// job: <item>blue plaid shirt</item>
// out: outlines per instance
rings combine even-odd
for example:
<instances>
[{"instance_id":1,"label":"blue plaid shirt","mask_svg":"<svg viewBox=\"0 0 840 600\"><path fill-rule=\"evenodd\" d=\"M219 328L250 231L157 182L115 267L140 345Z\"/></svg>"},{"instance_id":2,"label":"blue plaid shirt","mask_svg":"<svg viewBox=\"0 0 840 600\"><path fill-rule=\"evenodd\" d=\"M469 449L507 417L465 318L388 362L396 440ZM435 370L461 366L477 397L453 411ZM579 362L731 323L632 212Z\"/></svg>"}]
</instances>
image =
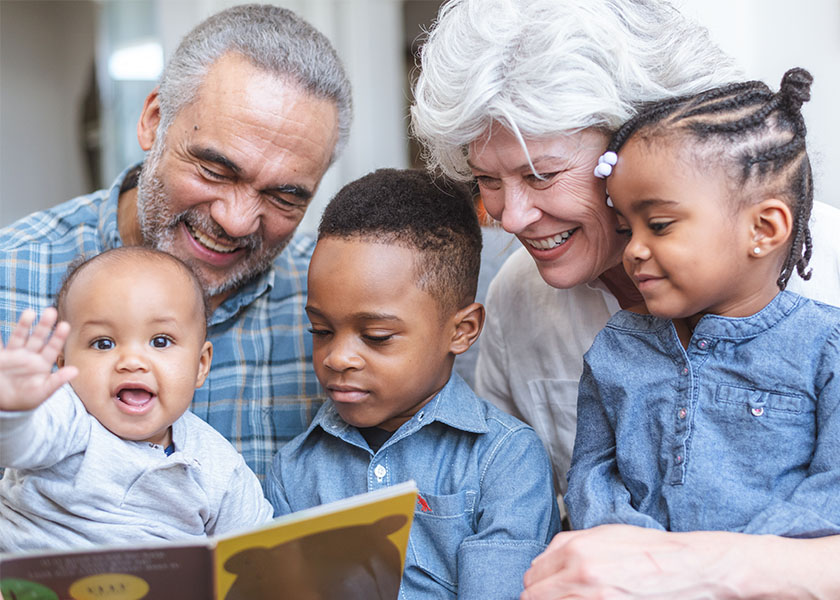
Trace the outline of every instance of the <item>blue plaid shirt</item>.
<instances>
[{"instance_id":1,"label":"blue plaid shirt","mask_svg":"<svg viewBox=\"0 0 840 600\"><path fill-rule=\"evenodd\" d=\"M314 247L314 238L297 235L277 258L271 270L247 284L215 310L209 322L208 339L213 343L214 353L210 374L202 387L195 392L192 411L228 438L263 482L269 470L274 453L282 445L307 427L323 399L311 365L312 348L305 311L307 267ZM91 255L122 245L117 224L117 207L121 186L136 165L122 173L111 187L69 201L51 209L33 214L1 230L0 237L3 259L0 268L0 335L6 341L22 310L30 307L39 312L52 304L70 262L81 253Z\"/></svg>"}]
</instances>

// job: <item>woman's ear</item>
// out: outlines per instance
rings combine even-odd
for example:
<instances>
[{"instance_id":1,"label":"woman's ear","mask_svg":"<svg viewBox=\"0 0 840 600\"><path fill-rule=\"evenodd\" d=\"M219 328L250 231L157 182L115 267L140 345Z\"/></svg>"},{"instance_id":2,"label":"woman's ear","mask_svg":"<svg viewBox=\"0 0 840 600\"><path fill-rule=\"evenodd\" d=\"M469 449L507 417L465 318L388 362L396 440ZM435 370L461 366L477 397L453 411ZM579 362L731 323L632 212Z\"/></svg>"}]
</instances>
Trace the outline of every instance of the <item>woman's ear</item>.
<instances>
[{"instance_id":1,"label":"woman's ear","mask_svg":"<svg viewBox=\"0 0 840 600\"><path fill-rule=\"evenodd\" d=\"M775 198L768 198L750 207L751 228L750 233L750 255L757 258L768 255L778 248L786 246L792 232L793 219L790 207L782 200Z\"/></svg>"},{"instance_id":2,"label":"woman's ear","mask_svg":"<svg viewBox=\"0 0 840 600\"><path fill-rule=\"evenodd\" d=\"M457 355L462 353L469 349L478 338L483 327L485 316L485 310L483 305L474 301L473 303L459 310L453 318L454 326L454 334L451 340L450 346L450 350L453 354Z\"/></svg>"},{"instance_id":3,"label":"woman's ear","mask_svg":"<svg viewBox=\"0 0 840 600\"><path fill-rule=\"evenodd\" d=\"M159 89L156 87L146 98L137 126L137 135L139 144L144 151L150 150L156 138L158 126L160 122Z\"/></svg>"}]
</instances>

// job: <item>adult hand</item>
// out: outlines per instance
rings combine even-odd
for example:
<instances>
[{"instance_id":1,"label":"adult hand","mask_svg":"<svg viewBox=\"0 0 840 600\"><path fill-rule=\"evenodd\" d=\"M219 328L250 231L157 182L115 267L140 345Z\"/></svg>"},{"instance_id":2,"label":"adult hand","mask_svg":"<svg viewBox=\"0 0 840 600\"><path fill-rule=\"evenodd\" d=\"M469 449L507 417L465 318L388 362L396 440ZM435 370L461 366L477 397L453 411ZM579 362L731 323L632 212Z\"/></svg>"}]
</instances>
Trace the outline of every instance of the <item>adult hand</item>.
<instances>
[{"instance_id":1,"label":"adult hand","mask_svg":"<svg viewBox=\"0 0 840 600\"><path fill-rule=\"evenodd\" d=\"M525 589L520 600L552 600L564 598L635 599L651 599L812 598L835 598L840 590L840 574L832 573L840 545L840 536L808 540L718 532L673 533L622 525L606 525L591 529L558 534L543 554L536 558L525 577Z\"/></svg>"},{"instance_id":2,"label":"adult hand","mask_svg":"<svg viewBox=\"0 0 840 600\"><path fill-rule=\"evenodd\" d=\"M29 330L35 319L35 311L27 310L23 312L5 347L0 343L0 410L13 411L29 410L38 406L79 372L75 367L64 367L54 372L52 368L65 343L70 327L66 322L56 324L57 316L55 308L47 308L30 335Z\"/></svg>"}]
</instances>

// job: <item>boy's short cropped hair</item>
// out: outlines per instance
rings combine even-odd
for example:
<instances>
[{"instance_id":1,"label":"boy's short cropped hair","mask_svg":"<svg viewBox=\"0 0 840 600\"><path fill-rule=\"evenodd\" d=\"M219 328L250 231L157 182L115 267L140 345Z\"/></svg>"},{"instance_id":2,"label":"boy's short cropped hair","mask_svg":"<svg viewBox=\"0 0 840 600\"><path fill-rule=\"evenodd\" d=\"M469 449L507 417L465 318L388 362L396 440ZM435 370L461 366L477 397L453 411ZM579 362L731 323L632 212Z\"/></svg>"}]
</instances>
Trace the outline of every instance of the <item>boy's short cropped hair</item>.
<instances>
[{"instance_id":1,"label":"boy's short cropped hair","mask_svg":"<svg viewBox=\"0 0 840 600\"><path fill-rule=\"evenodd\" d=\"M124 246L106 250L96 255L81 255L72 261L68 267L60 288L55 298L55 305L61 320L66 311L65 305L66 297L73 282L83 269L97 262L105 260L118 262L130 258L139 256L152 261L164 262L168 261L182 270L191 283L203 312L203 322L205 329L205 336L207 322L211 313L208 295L192 268L174 255L158 250L141 246ZM142 286L143 282L138 280L138 286Z\"/></svg>"},{"instance_id":2,"label":"boy's short cropped hair","mask_svg":"<svg viewBox=\"0 0 840 600\"><path fill-rule=\"evenodd\" d=\"M337 193L323 212L318 231L318 240L327 237L350 238L403 246L418 251L414 266L417 287L433 296L444 310L457 310L474 301L477 287L482 243L482 236L470 188L464 184L418 170L380 169L348 184Z\"/></svg>"}]
</instances>

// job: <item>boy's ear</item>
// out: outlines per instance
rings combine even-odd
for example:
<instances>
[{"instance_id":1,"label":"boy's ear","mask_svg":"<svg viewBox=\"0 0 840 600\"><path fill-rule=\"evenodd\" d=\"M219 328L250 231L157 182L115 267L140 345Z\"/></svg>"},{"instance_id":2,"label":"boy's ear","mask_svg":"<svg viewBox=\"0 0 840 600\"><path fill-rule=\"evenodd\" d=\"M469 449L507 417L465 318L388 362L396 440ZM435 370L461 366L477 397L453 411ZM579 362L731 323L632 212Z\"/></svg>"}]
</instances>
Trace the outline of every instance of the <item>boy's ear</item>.
<instances>
[{"instance_id":1,"label":"boy's ear","mask_svg":"<svg viewBox=\"0 0 840 600\"><path fill-rule=\"evenodd\" d=\"M160 108L158 94L160 89L157 86L147 97L144 103L138 123L137 128L137 135L139 144L144 151L150 150L156 138L158 126L160 122Z\"/></svg>"},{"instance_id":2,"label":"boy's ear","mask_svg":"<svg viewBox=\"0 0 840 600\"><path fill-rule=\"evenodd\" d=\"M793 218L789 206L782 200L775 198L770 198L762 201L750 207L751 228L750 233L750 246L748 251L751 256L758 258L768 255L774 250L786 244L792 232L793 224Z\"/></svg>"},{"instance_id":3,"label":"boy's ear","mask_svg":"<svg viewBox=\"0 0 840 600\"><path fill-rule=\"evenodd\" d=\"M212 360L213 348L211 341L205 341L200 353L198 369L195 386L196 389L200 388L203 384L209 372Z\"/></svg>"},{"instance_id":4,"label":"boy's ear","mask_svg":"<svg viewBox=\"0 0 840 600\"><path fill-rule=\"evenodd\" d=\"M485 310L483 305L474 301L473 303L459 310L453 318L454 326L454 333L450 345L450 350L453 354L457 355L462 353L469 349L478 338L482 330L485 318Z\"/></svg>"}]
</instances>

